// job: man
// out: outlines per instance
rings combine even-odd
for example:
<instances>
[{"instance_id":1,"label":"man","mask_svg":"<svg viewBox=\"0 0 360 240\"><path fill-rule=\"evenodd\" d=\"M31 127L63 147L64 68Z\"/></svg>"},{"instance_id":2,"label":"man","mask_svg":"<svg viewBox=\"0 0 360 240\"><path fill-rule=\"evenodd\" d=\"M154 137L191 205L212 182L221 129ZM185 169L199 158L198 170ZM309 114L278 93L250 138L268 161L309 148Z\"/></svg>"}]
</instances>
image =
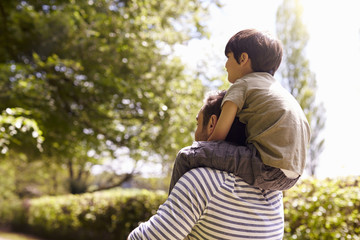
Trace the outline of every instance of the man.
<instances>
[{"instance_id":1,"label":"man","mask_svg":"<svg viewBox=\"0 0 360 240\"><path fill-rule=\"evenodd\" d=\"M282 239L284 227L282 195L281 191L262 190L248 184L242 179L230 173L214 169L201 167L190 170L177 181L165 203L161 205L157 213L146 222L142 224L129 235L129 239ZM213 131L217 123L224 92L208 97L204 105L199 112L197 118L198 125L195 134L195 143L190 147L184 148L179 152L178 157L186 157L193 147L206 145L206 141ZM218 142L222 147L234 149L249 149L245 147L239 148L230 143ZM228 151L223 157L234 157L233 151ZM240 139L234 139L239 143ZM216 144L215 141L209 144ZM250 151L247 155L251 155Z\"/></svg>"}]
</instances>

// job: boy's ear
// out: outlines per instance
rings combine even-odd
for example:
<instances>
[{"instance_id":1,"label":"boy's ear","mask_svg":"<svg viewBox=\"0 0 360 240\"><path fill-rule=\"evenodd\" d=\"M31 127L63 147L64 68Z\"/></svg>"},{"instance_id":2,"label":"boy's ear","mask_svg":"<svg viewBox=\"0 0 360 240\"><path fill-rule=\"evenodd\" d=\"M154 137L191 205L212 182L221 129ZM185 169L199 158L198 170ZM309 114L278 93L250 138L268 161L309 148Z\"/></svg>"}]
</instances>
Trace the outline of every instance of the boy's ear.
<instances>
[{"instance_id":1,"label":"boy's ear","mask_svg":"<svg viewBox=\"0 0 360 240\"><path fill-rule=\"evenodd\" d=\"M247 63L247 62L249 59L249 57L247 53L245 52L243 52L240 56L239 62L241 63L239 64L243 64Z\"/></svg>"}]
</instances>

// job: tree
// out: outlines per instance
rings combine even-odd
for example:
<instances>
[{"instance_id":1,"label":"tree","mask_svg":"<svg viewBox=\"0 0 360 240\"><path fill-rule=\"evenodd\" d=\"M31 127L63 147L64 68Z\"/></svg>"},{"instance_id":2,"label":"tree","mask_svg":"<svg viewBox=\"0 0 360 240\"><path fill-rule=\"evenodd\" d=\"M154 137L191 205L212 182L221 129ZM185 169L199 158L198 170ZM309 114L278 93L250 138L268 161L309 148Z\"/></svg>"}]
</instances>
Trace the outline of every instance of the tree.
<instances>
[{"instance_id":1,"label":"tree","mask_svg":"<svg viewBox=\"0 0 360 240\"><path fill-rule=\"evenodd\" d=\"M324 147L324 140L321 136L321 132L325 125L325 109L322 103L317 103L316 98L317 84L315 74L310 70L309 61L306 57L305 49L309 39L309 35L305 26L302 21L302 15L303 9L299 0L284 0L282 5L278 8L277 15L277 21L276 30L279 38L283 45L284 51L284 59L280 71L283 85L287 88L300 104L305 113L311 127L312 131L308 156L307 169L310 175L315 175L315 171L318 164L318 159Z\"/></svg>"},{"instance_id":2,"label":"tree","mask_svg":"<svg viewBox=\"0 0 360 240\"><path fill-rule=\"evenodd\" d=\"M27 142L27 146L32 150L41 151L42 149L42 144L43 140L42 133L37 124L33 119L28 118L29 112L23 109L19 108L6 108L0 115L0 154L7 154L9 148L13 148L19 145L20 141ZM25 149L20 149L23 151Z\"/></svg>"},{"instance_id":3,"label":"tree","mask_svg":"<svg viewBox=\"0 0 360 240\"><path fill-rule=\"evenodd\" d=\"M200 20L206 15L209 4L217 3L217 0L206 1L196 0L175 1L137 0L81 0L77 1L53 0L0 1L1 32L0 37L0 65L1 71L0 112L10 108L25 109L28 118L34 121L42 133L41 149L20 139L9 149L15 152L25 150L29 159L50 159L62 166L67 166L71 183L84 181L90 166L109 156L116 157L116 148L125 147L130 150L130 155L134 160L145 159L151 155L159 155L165 163L172 159L178 150L192 141L191 134L196 125L193 118L201 104L204 89L199 79L185 75L183 63L171 55L171 47L176 43L181 43L195 37L203 37L206 32ZM78 191L73 187L72 192Z\"/></svg>"}]
</instances>

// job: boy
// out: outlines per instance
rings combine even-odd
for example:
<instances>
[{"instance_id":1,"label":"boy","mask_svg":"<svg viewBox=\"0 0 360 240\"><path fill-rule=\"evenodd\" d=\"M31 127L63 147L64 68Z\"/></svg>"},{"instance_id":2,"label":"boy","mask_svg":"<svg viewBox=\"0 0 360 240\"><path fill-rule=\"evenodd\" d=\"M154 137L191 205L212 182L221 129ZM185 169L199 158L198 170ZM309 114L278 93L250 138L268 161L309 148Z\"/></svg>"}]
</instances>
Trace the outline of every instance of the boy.
<instances>
[{"instance_id":1,"label":"boy","mask_svg":"<svg viewBox=\"0 0 360 240\"><path fill-rule=\"evenodd\" d=\"M306 149L310 139L310 127L304 114L296 99L275 80L274 75L282 60L282 48L280 42L269 35L253 29L249 29L238 32L230 39L225 48L225 54L228 58L226 65L228 76L228 81L233 84L227 92L222 102L222 110L216 127L208 141L220 141L225 139L236 116L246 125L247 148L251 150L252 155L251 164L246 164L247 168L234 173L250 184L266 190L287 190L295 184L303 172L306 160ZM196 162L196 148L192 156L195 160L191 161L190 169L197 167ZM189 155L185 158L178 157L175 161L180 161L175 165L181 165L181 161L190 161ZM212 165L211 155L204 166L218 168ZM246 179L250 171L254 177ZM172 178L172 183L178 180ZM238 162L241 157L234 160Z\"/></svg>"}]
</instances>

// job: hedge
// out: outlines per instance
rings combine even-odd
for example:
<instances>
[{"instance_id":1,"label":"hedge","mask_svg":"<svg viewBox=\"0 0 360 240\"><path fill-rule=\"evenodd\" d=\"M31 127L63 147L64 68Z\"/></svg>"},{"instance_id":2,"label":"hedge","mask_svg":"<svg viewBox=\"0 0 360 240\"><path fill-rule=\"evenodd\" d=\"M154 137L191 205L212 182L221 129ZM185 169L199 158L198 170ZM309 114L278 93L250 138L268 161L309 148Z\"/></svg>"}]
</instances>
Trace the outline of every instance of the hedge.
<instances>
[{"instance_id":1,"label":"hedge","mask_svg":"<svg viewBox=\"0 0 360 240\"><path fill-rule=\"evenodd\" d=\"M123 190L119 189L90 194L61 196L57 197L44 197L27 201L13 213L12 225L22 231L27 230L35 234L51 239L74 239L83 240L100 239L104 240L125 239L129 232L137 226L139 222L145 221L156 212L158 206L164 202L167 196L166 192L152 192L145 190ZM325 180L307 179L303 180L290 190L284 193L285 232L284 239L320 239L349 239L360 240L360 177L340 178L342 179ZM0 216L2 211L0 207Z\"/></svg>"},{"instance_id":2,"label":"hedge","mask_svg":"<svg viewBox=\"0 0 360 240\"><path fill-rule=\"evenodd\" d=\"M132 229L136 228L139 222L146 220L156 213L157 208L164 202L167 196L164 192L152 192L145 190L111 190L90 194L74 195L70 195L55 197L43 197L25 202L22 208L17 210L22 213L16 215L20 216L11 223L15 230L29 232L50 239L66 239L71 240L100 239L104 240L125 239Z\"/></svg>"},{"instance_id":3,"label":"hedge","mask_svg":"<svg viewBox=\"0 0 360 240\"><path fill-rule=\"evenodd\" d=\"M347 239L356 240L360 240L360 177L346 177L348 178L328 179L324 180L308 179L303 180L292 188L284 193L285 232L284 239L320 240L337 239L343 240Z\"/></svg>"}]
</instances>

